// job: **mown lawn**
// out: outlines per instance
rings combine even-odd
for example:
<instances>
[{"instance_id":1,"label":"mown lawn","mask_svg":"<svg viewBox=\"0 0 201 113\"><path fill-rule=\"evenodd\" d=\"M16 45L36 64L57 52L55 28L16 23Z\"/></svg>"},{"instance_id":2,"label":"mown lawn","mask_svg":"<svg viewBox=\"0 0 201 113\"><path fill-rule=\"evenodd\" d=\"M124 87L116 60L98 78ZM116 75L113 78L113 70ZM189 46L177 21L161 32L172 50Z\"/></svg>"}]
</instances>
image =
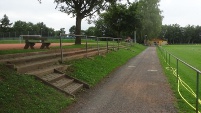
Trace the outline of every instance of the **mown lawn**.
<instances>
[{"instance_id":1,"label":"mown lawn","mask_svg":"<svg viewBox=\"0 0 201 113\"><path fill-rule=\"evenodd\" d=\"M178 102L178 106L180 110L180 112L195 112L194 108L195 108L196 104L195 106L196 98L195 99L196 90L196 82L197 72L187 66L181 62L179 60L178 65L178 72L180 79L184 81L183 84L181 82L177 83L176 70L174 69L177 69L177 60L172 56L169 57L169 53L170 53L189 64L198 69L201 70L201 45L167 45L169 46L165 46L161 47L163 48L169 52L166 58L166 52L162 52L162 54L164 57L164 59L162 59L161 54L160 52L159 54L161 61L162 66L163 64L164 70L171 84ZM170 66L173 68L175 72L174 75L172 69L170 72L169 64L168 66L165 62L167 59L167 63L170 63ZM199 103L199 109L201 112L201 106ZM199 93L200 98L201 97L201 93ZM201 84L201 80L199 80L200 82Z\"/></svg>"}]
</instances>

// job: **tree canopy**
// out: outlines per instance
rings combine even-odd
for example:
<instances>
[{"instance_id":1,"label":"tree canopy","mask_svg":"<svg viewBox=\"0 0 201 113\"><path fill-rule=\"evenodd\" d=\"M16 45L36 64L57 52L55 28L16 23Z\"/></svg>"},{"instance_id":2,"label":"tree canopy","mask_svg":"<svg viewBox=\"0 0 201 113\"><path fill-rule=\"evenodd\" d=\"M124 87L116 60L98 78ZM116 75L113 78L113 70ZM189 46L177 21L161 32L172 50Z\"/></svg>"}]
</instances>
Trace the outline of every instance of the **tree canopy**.
<instances>
[{"instance_id":1,"label":"tree canopy","mask_svg":"<svg viewBox=\"0 0 201 113\"><path fill-rule=\"evenodd\" d=\"M139 13L140 14L142 18L141 19L141 26L138 30L140 33L141 31L141 35L142 39L146 34L148 38L153 38L158 37L159 33L160 34L162 23L163 16L161 14L162 11L159 8L159 4L160 0L140 0L138 5L138 9Z\"/></svg>"},{"instance_id":2,"label":"tree canopy","mask_svg":"<svg viewBox=\"0 0 201 113\"><path fill-rule=\"evenodd\" d=\"M178 24L173 24L171 25L164 25L162 26L162 30L160 36L161 37L167 40L169 44L178 44L189 43L187 44L194 43L200 43L201 41L201 26L188 25L184 27L182 27Z\"/></svg>"},{"instance_id":3,"label":"tree canopy","mask_svg":"<svg viewBox=\"0 0 201 113\"><path fill-rule=\"evenodd\" d=\"M4 32L8 31L9 27L11 27L12 23L10 23L10 21L7 15L5 14L1 20L0 21L0 31Z\"/></svg>"},{"instance_id":4,"label":"tree canopy","mask_svg":"<svg viewBox=\"0 0 201 113\"><path fill-rule=\"evenodd\" d=\"M58 8L60 11L65 13L69 15L70 15L71 13L72 17L76 17L76 29L75 34L80 35L81 33L81 22L83 18L87 17L91 18L93 17L95 13L99 13L104 10L111 4L115 3L118 0L54 0L55 3L57 3L56 8ZM81 39L80 37L76 37L75 44L81 44ZM41 3L41 0L37 0L40 1Z\"/></svg>"}]
</instances>

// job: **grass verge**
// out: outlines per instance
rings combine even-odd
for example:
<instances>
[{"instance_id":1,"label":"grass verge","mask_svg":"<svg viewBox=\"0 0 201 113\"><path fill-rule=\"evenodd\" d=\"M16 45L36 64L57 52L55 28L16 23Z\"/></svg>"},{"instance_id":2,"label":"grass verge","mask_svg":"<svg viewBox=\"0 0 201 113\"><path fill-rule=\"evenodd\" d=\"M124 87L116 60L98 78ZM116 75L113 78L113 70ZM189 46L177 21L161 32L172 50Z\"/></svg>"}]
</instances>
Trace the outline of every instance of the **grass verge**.
<instances>
[{"instance_id":1,"label":"grass verge","mask_svg":"<svg viewBox=\"0 0 201 113\"><path fill-rule=\"evenodd\" d=\"M54 89L47 86L40 82L35 80L34 77L26 75L19 74L11 70L0 64L0 113L51 113L56 113L62 111L60 110L73 102L73 98L67 97L62 93L59 92Z\"/></svg>"},{"instance_id":2,"label":"grass verge","mask_svg":"<svg viewBox=\"0 0 201 113\"><path fill-rule=\"evenodd\" d=\"M74 77L79 79L87 83L92 86L93 86L99 82L100 80L106 76L112 71L119 66L123 65L124 64L131 58L137 55L145 49L147 47L137 44L130 49L134 51L132 51L124 49L121 49L115 52L114 51L107 54L105 55L107 56L95 56L94 58L90 59L85 58L83 59L75 60L67 62L65 63L73 65L71 66L72 67L68 69L67 74Z\"/></svg>"}]
</instances>

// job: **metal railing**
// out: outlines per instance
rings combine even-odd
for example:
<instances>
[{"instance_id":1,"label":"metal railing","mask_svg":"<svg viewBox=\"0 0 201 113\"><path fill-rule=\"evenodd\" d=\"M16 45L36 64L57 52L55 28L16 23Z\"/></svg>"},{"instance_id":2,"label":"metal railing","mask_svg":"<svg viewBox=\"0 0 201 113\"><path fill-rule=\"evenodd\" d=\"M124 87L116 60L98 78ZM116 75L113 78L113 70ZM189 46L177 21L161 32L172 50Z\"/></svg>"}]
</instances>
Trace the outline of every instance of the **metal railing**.
<instances>
[{"instance_id":1,"label":"metal railing","mask_svg":"<svg viewBox=\"0 0 201 113\"><path fill-rule=\"evenodd\" d=\"M92 38L96 39L97 45L98 56L99 54L100 56L100 50L101 48L99 42L100 39L106 39L106 49L108 54L109 50L109 39L112 39L114 44L114 40L118 40L117 44L118 43L117 49L118 48L119 50L119 42L123 39L119 38L105 37L100 37L92 36L82 35L68 34L62 34L61 32L60 36L59 40L60 38L60 44L61 58L61 62L63 62L63 50L62 45L63 41L62 43L62 37L71 36L75 37L79 37L84 38L86 43L85 42L86 47L85 45L86 53L86 57L88 57L88 52L89 46L88 41L91 37ZM111 47L114 48L114 45Z\"/></svg>"},{"instance_id":2,"label":"metal railing","mask_svg":"<svg viewBox=\"0 0 201 113\"><path fill-rule=\"evenodd\" d=\"M174 62L176 64L175 73L177 75L175 75L177 79L177 84L179 84L179 82L182 82L186 84L187 85L185 82L185 81L182 80L179 75L179 70L181 70L183 69L180 69L179 64L180 63L184 64L186 66L195 72L196 72L196 79L195 77L196 81L196 85L195 83L196 88L196 92L195 90L196 93L192 92L194 95L196 99L195 98L195 103L193 104L197 105L195 107L191 104L185 99L182 97L184 101L186 101L190 106L191 107L197 112L195 113L199 113L199 100L200 102L199 95L199 88L200 82L199 84L200 80L199 77L201 73L201 71L187 63L174 55L167 51L163 48L160 46L158 46L159 49L166 63L168 64L169 68L172 68L173 70L173 66L171 66L173 63L174 60L170 58L172 58L176 59L176 62ZM191 87L189 86L188 86L189 88ZM180 96L182 96L181 93ZM172 61L172 64L171 63ZM178 90L179 92L179 89Z\"/></svg>"}]
</instances>

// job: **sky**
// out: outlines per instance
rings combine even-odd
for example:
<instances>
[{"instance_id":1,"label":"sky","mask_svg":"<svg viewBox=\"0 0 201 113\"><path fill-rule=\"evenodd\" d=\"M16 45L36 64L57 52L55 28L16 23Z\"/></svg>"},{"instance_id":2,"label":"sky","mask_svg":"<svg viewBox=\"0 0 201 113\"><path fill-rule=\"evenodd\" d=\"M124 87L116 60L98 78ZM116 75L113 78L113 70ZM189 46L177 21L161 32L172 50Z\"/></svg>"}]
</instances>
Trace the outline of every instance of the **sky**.
<instances>
[{"instance_id":1,"label":"sky","mask_svg":"<svg viewBox=\"0 0 201 113\"><path fill-rule=\"evenodd\" d=\"M19 20L27 22L31 22L35 24L39 22L44 22L44 24L48 27L56 29L54 30L58 30L61 28L65 28L65 32L66 30L68 32L70 27L74 25L75 25L75 18L71 18L71 15L68 15L59 11L57 10L59 9L55 9L56 5L56 3L54 3L54 0L42 0L42 4L39 3L38 0L0 0L0 19L2 19L4 14L6 14L11 22L14 23L14 22ZM201 27L201 0L161 0L160 5L160 9L163 11L162 14L164 16L163 21L163 25L168 24L166 25L172 24L176 24L176 23L183 27L184 27L189 24L192 25L200 25ZM82 21L82 30L86 30L86 29L91 26L95 26L92 24L88 24L85 18Z\"/></svg>"}]
</instances>

